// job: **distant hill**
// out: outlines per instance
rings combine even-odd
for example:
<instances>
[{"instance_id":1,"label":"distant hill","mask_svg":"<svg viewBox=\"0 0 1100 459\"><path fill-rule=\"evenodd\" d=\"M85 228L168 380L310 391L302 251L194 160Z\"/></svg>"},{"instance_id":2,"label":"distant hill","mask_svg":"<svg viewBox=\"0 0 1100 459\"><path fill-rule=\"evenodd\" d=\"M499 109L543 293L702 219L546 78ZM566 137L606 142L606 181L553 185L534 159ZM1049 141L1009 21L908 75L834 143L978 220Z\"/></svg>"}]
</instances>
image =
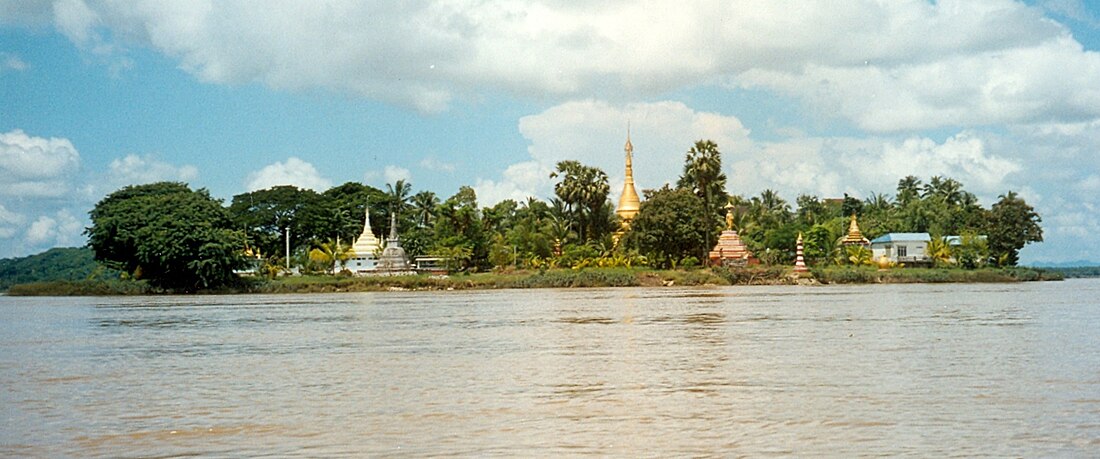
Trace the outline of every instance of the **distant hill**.
<instances>
[{"instance_id":1,"label":"distant hill","mask_svg":"<svg viewBox=\"0 0 1100 459\"><path fill-rule=\"evenodd\" d=\"M1044 262L1029 264L1030 267L1039 268L1085 268L1100 267L1100 262L1083 260L1076 260L1078 261L1060 262L1056 263L1050 262Z\"/></svg>"},{"instance_id":2,"label":"distant hill","mask_svg":"<svg viewBox=\"0 0 1100 459\"><path fill-rule=\"evenodd\" d=\"M5 291L14 284L45 281L68 280L82 280L92 278L117 277L117 273L102 267L94 260L94 253L89 247L80 248L54 248L42 253L20 258L0 259L0 291Z\"/></svg>"}]
</instances>

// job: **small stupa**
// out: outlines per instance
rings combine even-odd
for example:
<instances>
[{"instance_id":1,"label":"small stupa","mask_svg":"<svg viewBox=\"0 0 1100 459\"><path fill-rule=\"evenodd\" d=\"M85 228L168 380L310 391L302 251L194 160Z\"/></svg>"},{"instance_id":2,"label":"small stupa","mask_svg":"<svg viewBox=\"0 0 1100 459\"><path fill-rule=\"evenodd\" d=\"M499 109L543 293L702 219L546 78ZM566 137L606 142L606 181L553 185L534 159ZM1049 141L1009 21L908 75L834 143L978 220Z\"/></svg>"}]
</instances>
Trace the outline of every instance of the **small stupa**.
<instances>
[{"instance_id":1,"label":"small stupa","mask_svg":"<svg viewBox=\"0 0 1100 459\"><path fill-rule=\"evenodd\" d=\"M741 267L758 263L739 236L733 226L733 211L734 207L731 202L725 206L726 212L726 229L720 235L717 243L708 256L711 265L716 266L732 266Z\"/></svg>"},{"instance_id":2,"label":"small stupa","mask_svg":"<svg viewBox=\"0 0 1100 459\"><path fill-rule=\"evenodd\" d=\"M378 265L379 270L391 272L401 272L410 270L409 262L404 249L400 246L400 242L398 237L396 223L396 213L391 213L391 228L390 235L386 242L386 245L381 254Z\"/></svg>"},{"instance_id":3,"label":"small stupa","mask_svg":"<svg viewBox=\"0 0 1100 459\"><path fill-rule=\"evenodd\" d=\"M869 240L861 234L860 228L859 228L856 215L853 213L851 216L848 234L839 241L839 245L846 246L858 245L868 247L871 245Z\"/></svg>"},{"instance_id":4,"label":"small stupa","mask_svg":"<svg viewBox=\"0 0 1100 459\"><path fill-rule=\"evenodd\" d=\"M799 232L796 242L796 256L794 269L794 273L799 274L809 273L809 269L805 263L804 258L804 249L802 232Z\"/></svg>"}]
</instances>

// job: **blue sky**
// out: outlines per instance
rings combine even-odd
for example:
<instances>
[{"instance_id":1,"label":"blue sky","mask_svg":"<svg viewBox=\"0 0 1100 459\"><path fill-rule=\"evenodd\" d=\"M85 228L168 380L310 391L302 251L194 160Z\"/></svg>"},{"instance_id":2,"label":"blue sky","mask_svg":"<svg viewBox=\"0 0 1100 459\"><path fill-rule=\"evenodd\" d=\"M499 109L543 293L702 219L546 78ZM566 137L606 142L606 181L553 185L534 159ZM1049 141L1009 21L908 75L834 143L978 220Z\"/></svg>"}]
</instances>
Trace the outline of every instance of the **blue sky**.
<instances>
[{"instance_id":1,"label":"blue sky","mask_svg":"<svg viewBox=\"0 0 1100 459\"><path fill-rule=\"evenodd\" d=\"M1100 5L1079 1L854 1L813 4L791 1L680 2L442 1L397 2L101 1L94 0L0 1L0 258L32 254L50 247L82 245L88 210L102 197L123 185L180 179L224 199L249 190L287 183L319 190L351 180L380 187L400 178L447 197L463 185L473 185L482 204L553 193L548 174L556 161L573 158L607 170L616 193L622 182L622 145L630 122L638 186L649 189L677 179L685 150L705 137L720 144L731 193L755 195L770 187L792 202L802 192L823 197L893 193L900 177L944 175L958 179L987 206L1010 189L1021 193L1043 216L1046 242L1024 249L1024 263L1100 260L1100 85Z\"/></svg>"}]
</instances>

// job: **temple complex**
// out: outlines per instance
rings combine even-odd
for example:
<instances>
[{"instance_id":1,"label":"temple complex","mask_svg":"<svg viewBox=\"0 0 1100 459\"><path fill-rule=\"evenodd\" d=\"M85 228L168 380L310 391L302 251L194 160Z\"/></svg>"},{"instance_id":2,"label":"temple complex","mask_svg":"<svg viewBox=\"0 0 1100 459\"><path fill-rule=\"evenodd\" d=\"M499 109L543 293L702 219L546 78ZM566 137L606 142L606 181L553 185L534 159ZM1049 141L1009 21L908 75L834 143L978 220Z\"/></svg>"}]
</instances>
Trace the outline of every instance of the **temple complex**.
<instances>
[{"instance_id":1,"label":"temple complex","mask_svg":"<svg viewBox=\"0 0 1100 459\"><path fill-rule=\"evenodd\" d=\"M625 179L622 191L616 211L621 220L621 229L619 234L624 233L629 230L631 223L638 213L640 208L640 201L638 193L636 192L632 168L632 156L633 148L628 131L627 139L624 147L625 153Z\"/></svg>"},{"instance_id":2,"label":"temple complex","mask_svg":"<svg viewBox=\"0 0 1100 459\"><path fill-rule=\"evenodd\" d=\"M726 212L726 229L720 235L717 243L713 249L709 254L708 258L712 266L732 266L741 267L760 263L752 255L733 227L733 211L734 207L731 202L725 206Z\"/></svg>"},{"instance_id":3,"label":"temple complex","mask_svg":"<svg viewBox=\"0 0 1100 459\"><path fill-rule=\"evenodd\" d=\"M839 245L844 246L849 246L856 245L870 247L871 244L869 240L862 235L858 225L856 216L853 212L851 216L848 234L839 241Z\"/></svg>"},{"instance_id":4,"label":"temple complex","mask_svg":"<svg viewBox=\"0 0 1100 459\"><path fill-rule=\"evenodd\" d=\"M396 213L391 213L391 228L390 235L386 242L386 246L382 251L377 268L378 270L393 273L402 273L411 271L409 261L404 250L400 245L396 225Z\"/></svg>"},{"instance_id":5,"label":"temple complex","mask_svg":"<svg viewBox=\"0 0 1100 459\"><path fill-rule=\"evenodd\" d=\"M352 246L352 252L345 265L346 269L353 273L359 273L376 270L378 260L377 256L381 249L381 245L379 239L375 237L370 225L369 216L369 207L365 211L365 218L364 229Z\"/></svg>"}]
</instances>

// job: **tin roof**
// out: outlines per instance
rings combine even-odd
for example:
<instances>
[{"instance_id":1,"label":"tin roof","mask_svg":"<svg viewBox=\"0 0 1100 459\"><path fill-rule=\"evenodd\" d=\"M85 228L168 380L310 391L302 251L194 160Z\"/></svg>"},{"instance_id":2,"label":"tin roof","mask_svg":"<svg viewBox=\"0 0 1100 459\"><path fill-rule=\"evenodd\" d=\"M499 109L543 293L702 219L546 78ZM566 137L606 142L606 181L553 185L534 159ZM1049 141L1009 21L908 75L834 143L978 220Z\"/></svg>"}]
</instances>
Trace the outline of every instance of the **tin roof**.
<instances>
[{"instance_id":1,"label":"tin roof","mask_svg":"<svg viewBox=\"0 0 1100 459\"><path fill-rule=\"evenodd\" d=\"M871 244L879 243L902 242L927 242L931 240L929 233L888 233L873 240Z\"/></svg>"}]
</instances>

